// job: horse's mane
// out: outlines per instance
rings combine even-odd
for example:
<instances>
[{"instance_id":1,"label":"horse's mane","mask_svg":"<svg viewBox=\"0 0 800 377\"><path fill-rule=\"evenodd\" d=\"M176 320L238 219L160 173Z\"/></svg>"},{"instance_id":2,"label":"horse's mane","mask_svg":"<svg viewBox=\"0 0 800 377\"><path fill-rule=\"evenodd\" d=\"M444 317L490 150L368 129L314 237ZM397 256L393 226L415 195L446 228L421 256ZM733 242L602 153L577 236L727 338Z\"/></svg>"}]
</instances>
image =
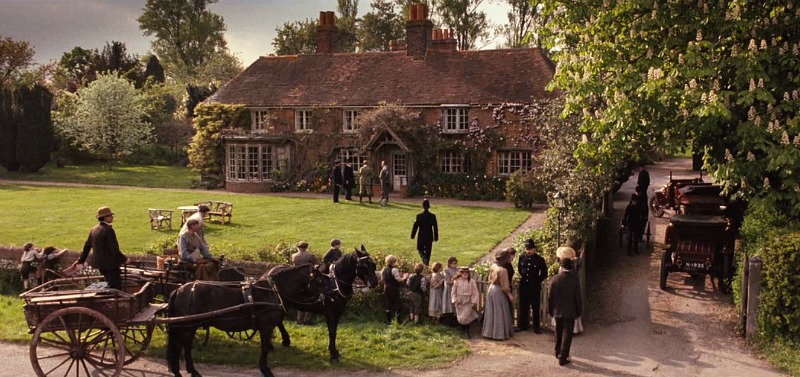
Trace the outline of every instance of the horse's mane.
<instances>
[{"instance_id":1,"label":"horse's mane","mask_svg":"<svg viewBox=\"0 0 800 377\"><path fill-rule=\"evenodd\" d=\"M269 270L260 276L258 280L261 281L267 280L270 277L274 277L297 270L301 269L310 269L314 267L310 264L292 265L285 264L281 264L273 267Z\"/></svg>"}]
</instances>

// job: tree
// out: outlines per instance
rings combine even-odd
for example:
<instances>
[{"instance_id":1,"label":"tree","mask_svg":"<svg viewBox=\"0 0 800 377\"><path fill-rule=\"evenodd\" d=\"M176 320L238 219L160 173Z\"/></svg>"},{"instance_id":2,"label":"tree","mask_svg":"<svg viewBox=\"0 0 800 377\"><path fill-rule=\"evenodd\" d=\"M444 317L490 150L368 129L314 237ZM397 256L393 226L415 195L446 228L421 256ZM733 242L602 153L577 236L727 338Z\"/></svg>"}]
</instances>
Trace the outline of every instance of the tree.
<instances>
[{"instance_id":1,"label":"tree","mask_svg":"<svg viewBox=\"0 0 800 377\"><path fill-rule=\"evenodd\" d=\"M8 37L4 38L0 37L0 87L6 86L10 81L30 67L33 63L34 50L27 41L15 41Z\"/></svg>"},{"instance_id":2,"label":"tree","mask_svg":"<svg viewBox=\"0 0 800 377\"><path fill-rule=\"evenodd\" d=\"M16 157L17 137L18 129L13 110L13 92L9 89L0 87L0 164L9 171L19 171L20 165Z\"/></svg>"},{"instance_id":3,"label":"tree","mask_svg":"<svg viewBox=\"0 0 800 377\"><path fill-rule=\"evenodd\" d=\"M108 74L101 73L89 86L78 91L78 100L74 123L67 124L66 133L75 140L82 149L104 154L109 159L109 167L123 155L130 153L138 147L149 143L151 138L151 129L150 124L144 121L145 113L141 98L132 83L112 73Z\"/></svg>"},{"instance_id":4,"label":"tree","mask_svg":"<svg viewBox=\"0 0 800 377\"><path fill-rule=\"evenodd\" d=\"M288 55L311 54L316 52L316 29L317 23L315 20L307 19L303 21L296 21L293 23L284 23L281 27L276 28L277 34L272 43L276 55Z\"/></svg>"},{"instance_id":5,"label":"tree","mask_svg":"<svg viewBox=\"0 0 800 377\"><path fill-rule=\"evenodd\" d=\"M63 77L65 82L63 84L65 88L74 88L70 91L75 91L80 87L86 85L95 79L97 71L95 69L99 53L95 50L91 50L76 46L70 51L64 53L59 61L59 74Z\"/></svg>"},{"instance_id":6,"label":"tree","mask_svg":"<svg viewBox=\"0 0 800 377\"><path fill-rule=\"evenodd\" d=\"M154 53L159 56L162 64L170 77L180 80L195 77L198 69L206 64L214 54L228 50L224 37L225 25L222 17L207 10L208 5L218 2L215 0L147 0L143 14L137 19L145 36L155 36L155 40L152 44Z\"/></svg>"},{"instance_id":7,"label":"tree","mask_svg":"<svg viewBox=\"0 0 800 377\"><path fill-rule=\"evenodd\" d=\"M144 80L141 79L140 61L137 55L128 55L126 46L123 42L113 41L110 43L107 42L102 51L97 55L97 59L92 68L95 72L109 72L118 71L119 75L135 83L137 87L140 87Z\"/></svg>"},{"instance_id":8,"label":"tree","mask_svg":"<svg viewBox=\"0 0 800 377\"><path fill-rule=\"evenodd\" d=\"M505 46L512 48L524 47L532 44L536 47L540 47L540 38L531 35L535 30L536 20L540 19L538 5L528 0L506 0L511 8L507 13L508 23L499 27L498 33L504 35L506 40Z\"/></svg>"},{"instance_id":9,"label":"tree","mask_svg":"<svg viewBox=\"0 0 800 377\"><path fill-rule=\"evenodd\" d=\"M18 129L16 144L16 159L27 172L36 172L46 165L54 148L54 132L51 117L51 107L54 96L43 86L38 85L31 87L24 86L17 89L14 97L17 109Z\"/></svg>"},{"instance_id":10,"label":"tree","mask_svg":"<svg viewBox=\"0 0 800 377\"><path fill-rule=\"evenodd\" d=\"M146 64L144 75L145 79L151 78L155 83L165 83L165 78L164 69L159 60L157 56L151 54L145 58Z\"/></svg>"},{"instance_id":11,"label":"tree","mask_svg":"<svg viewBox=\"0 0 800 377\"><path fill-rule=\"evenodd\" d=\"M595 4L547 0L544 13L554 18L548 25L548 46L554 49L554 59L559 65L550 87L562 89L566 97L565 114L579 115L589 142L580 144L576 151L583 165L596 170L608 170L623 159L654 147L676 150L690 141L704 150L706 167L731 198L746 200L759 199L773 204L792 217L800 217L800 94L800 13L785 1L767 0L758 3L739 0L728 2L671 2L663 0L647 3L605 1Z\"/></svg>"},{"instance_id":12,"label":"tree","mask_svg":"<svg viewBox=\"0 0 800 377\"><path fill-rule=\"evenodd\" d=\"M437 4L442 20L442 24L448 28L453 29L458 43L459 50L470 50L476 48L476 42L480 39L486 39L489 35L489 24L486 13L477 9L484 0L440 0Z\"/></svg>"},{"instance_id":13,"label":"tree","mask_svg":"<svg viewBox=\"0 0 800 377\"><path fill-rule=\"evenodd\" d=\"M395 7L391 0L373 0L371 4L372 11L364 15L360 23L360 27L358 30L358 36L360 47L362 51L387 51L389 48L389 41L403 39L405 31L403 22L404 18L395 12Z\"/></svg>"},{"instance_id":14,"label":"tree","mask_svg":"<svg viewBox=\"0 0 800 377\"><path fill-rule=\"evenodd\" d=\"M336 19L336 24L339 34L338 40L339 44L338 49L341 52L355 52L358 44L357 24L358 0L338 0L337 10L340 16Z\"/></svg>"},{"instance_id":15,"label":"tree","mask_svg":"<svg viewBox=\"0 0 800 377\"><path fill-rule=\"evenodd\" d=\"M242 72L244 68L240 60L235 56L226 51L213 55L209 61L198 70L198 77L194 82L201 84L213 84L221 86Z\"/></svg>"}]
</instances>

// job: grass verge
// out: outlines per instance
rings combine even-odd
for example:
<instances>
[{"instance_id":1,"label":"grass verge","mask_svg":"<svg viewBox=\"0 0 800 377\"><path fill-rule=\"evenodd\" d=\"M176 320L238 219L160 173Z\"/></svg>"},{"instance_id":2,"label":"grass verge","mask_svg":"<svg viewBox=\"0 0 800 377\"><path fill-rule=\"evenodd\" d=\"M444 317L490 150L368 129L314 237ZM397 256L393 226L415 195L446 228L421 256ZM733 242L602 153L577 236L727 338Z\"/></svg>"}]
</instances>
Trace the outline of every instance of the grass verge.
<instances>
[{"instance_id":1,"label":"grass verge","mask_svg":"<svg viewBox=\"0 0 800 377\"><path fill-rule=\"evenodd\" d=\"M794 376L800 376L800 345L793 341L780 338L758 341L758 347L768 359L770 363Z\"/></svg>"}]
</instances>

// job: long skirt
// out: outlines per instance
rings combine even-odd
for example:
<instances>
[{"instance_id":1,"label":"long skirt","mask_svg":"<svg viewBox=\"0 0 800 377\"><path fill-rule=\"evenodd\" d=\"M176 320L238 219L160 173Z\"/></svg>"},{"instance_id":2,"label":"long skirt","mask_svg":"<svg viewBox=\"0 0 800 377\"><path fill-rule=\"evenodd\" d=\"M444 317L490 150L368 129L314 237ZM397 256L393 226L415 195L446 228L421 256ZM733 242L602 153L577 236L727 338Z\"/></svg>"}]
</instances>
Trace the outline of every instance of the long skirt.
<instances>
[{"instance_id":1,"label":"long skirt","mask_svg":"<svg viewBox=\"0 0 800 377\"><path fill-rule=\"evenodd\" d=\"M454 308L451 297L451 293L453 285L445 282L444 287L442 294L442 314L454 313Z\"/></svg>"},{"instance_id":2,"label":"long skirt","mask_svg":"<svg viewBox=\"0 0 800 377\"><path fill-rule=\"evenodd\" d=\"M429 316L434 317L440 317L442 310L443 284L439 288L435 288L430 290L429 295L428 312Z\"/></svg>"},{"instance_id":3,"label":"long skirt","mask_svg":"<svg viewBox=\"0 0 800 377\"><path fill-rule=\"evenodd\" d=\"M499 285L492 284L487 293L486 303L484 311L484 320L482 330L482 336L488 338L498 340L504 340L513 336L513 325L510 312L508 298Z\"/></svg>"}]
</instances>

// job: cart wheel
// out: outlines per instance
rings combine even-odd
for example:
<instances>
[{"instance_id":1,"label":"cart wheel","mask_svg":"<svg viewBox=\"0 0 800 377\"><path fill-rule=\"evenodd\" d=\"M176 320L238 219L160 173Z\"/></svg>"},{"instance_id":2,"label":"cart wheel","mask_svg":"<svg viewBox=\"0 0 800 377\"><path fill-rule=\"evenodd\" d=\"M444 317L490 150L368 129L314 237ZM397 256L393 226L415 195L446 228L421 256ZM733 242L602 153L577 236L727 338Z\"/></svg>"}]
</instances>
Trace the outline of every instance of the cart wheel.
<instances>
[{"instance_id":1,"label":"cart wheel","mask_svg":"<svg viewBox=\"0 0 800 377\"><path fill-rule=\"evenodd\" d=\"M232 339L240 341L248 341L252 339L256 334L258 330L251 329L250 329L238 332L226 332L229 338Z\"/></svg>"},{"instance_id":2,"label":"cart wheel","mask_svg":"<svg viewBox=\"0 0 800 377\"><path fill-rule=\"evenodd\" d=\"M137 325L124 325L119 327L119 330L124 342L125 352L124 365L127 365L135 361L147 350L151 340L153 331L155 326L152 324L141 324ZM100 364L104 366L113 366L102 362ZM113 337L109 336L108 341L113 342Z\"/></svg>"},{"instance_id":3,"label":"cart wheel","mask_svg":"<svg viewBox=\"0 0 800 377\"><path fill-rule=\"evenodd\" d=\"M665 212L664 209L659 206L657 200L656 196L654 195L650 200L650 208L654 216L659 218L663 216Z\"/></svg>"},{"instance_id":4,"label":"cart wheel","mask_svg":"<svg viewBox=\"0 0 800 377\"><path fill-rule=\"evenodd\" d=\"M37 325L29 349L31 364L37 376L73 376L77 377L102 376L118 377L122 370L125 350L122 336L117 327L109 318L98 312L84 307L69 307L53 312Z\"/></svg>"},{"instance_id":5,"label":"cart wheel","mask_svg":"<svg viewBox=\"0 0 800 377\"><path fill-rule=\"evenodd\" d=\"M667 279L669 271L668 270L669 258L667 250L662 251L661 260L659 280L659 288L662 290L666 290L667 286Z\"/></svg>"}]
</instances>

